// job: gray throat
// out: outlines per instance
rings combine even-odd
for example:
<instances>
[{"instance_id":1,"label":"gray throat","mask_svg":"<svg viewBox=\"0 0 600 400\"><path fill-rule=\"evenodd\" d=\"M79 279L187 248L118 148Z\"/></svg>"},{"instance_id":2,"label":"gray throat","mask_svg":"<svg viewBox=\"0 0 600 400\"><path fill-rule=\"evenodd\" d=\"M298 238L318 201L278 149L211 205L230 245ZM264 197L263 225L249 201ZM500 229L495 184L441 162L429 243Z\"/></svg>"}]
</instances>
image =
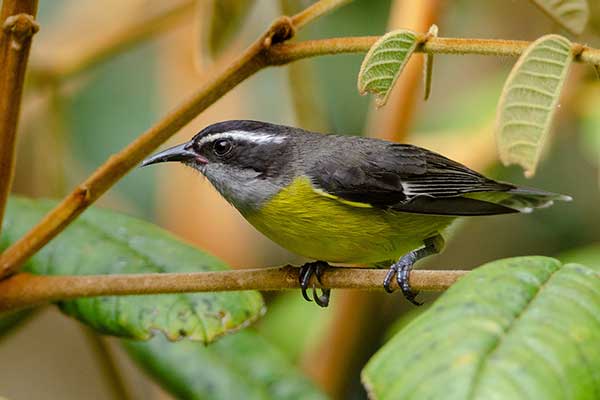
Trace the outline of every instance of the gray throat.
<instances>
[{"instance_id":1,"label":"gray throat","mask_svg":"<svg viewBox=\"0 0 600 400\"><path fill-rule=\"evenodd\" d=\"M267 201L281 190L284 185L277 180L261 178L259 172L248 170L243 170L218 164L207 164L201 171L212 184L219 193L231 204L243 214L259 210Z\"/></svg>"}]
</instances>

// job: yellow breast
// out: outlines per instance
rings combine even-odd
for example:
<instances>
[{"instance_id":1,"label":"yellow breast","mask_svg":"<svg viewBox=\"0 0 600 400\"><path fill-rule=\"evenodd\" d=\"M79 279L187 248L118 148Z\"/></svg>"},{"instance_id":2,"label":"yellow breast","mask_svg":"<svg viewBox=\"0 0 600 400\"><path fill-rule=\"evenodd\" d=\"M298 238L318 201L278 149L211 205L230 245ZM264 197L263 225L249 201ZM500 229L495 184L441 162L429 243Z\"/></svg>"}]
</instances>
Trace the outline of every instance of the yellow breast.
<instances>
[{"instance_id":1,"label":"yellow breast","mask_svg":"<svg viewBox=\"0 0 600 400\"><path fill-rule=\"evenodd\" d=\"M347 202L314 188L307 178L298 178L289 186L278 193L259 210L245 215L248 220L253 226L272 240L290 251L308 258L332 262L363 264L372 264L397 259L409 251L422 246L423 240L441 232L455 219L454 217L413 214L384 210L362 203Z\"/></svg>"}]
</instances>

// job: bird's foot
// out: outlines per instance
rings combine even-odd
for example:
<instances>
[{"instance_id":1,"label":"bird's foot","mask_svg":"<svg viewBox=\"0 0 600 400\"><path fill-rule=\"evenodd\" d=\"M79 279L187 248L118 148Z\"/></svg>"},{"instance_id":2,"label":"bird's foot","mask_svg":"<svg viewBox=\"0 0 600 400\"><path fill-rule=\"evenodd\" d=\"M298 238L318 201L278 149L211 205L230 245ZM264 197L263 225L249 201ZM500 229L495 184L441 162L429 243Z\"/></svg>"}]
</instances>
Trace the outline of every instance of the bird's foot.
<instances>
[{"instance_id":1,"label":"bird's foot","mask_svg":"<svg viewBox=\"0 0 600 400\"><path fill-rule=\"evenodd\" d=\"M299 276L299 280L302 291L302 295L308 302L313 301L307 293L307 290L309 286L310 279L314 273L318 281L322 286L321 277L325 269L329 267L329 263L322 261L317 261L304 264L300 269ZM314 300L320 307L327 307L329 303L331 289L321 287L321 295L317 294L316 286L313 283L312 291Z\"/></svg>"},{"instance_id":2,"label":"bird's foot","mask_svg":"<svg viewBox=\"0 0 600 400\"><path fill-rule=\"evenodd\" d=\"M411 289L409 282L409 276L414 264L419 260L430 255L439 253L444 248L444 239L440 234L424 239L424 247L412 251L402 257L395 263L391 266L383 282L383 287L388 293L392 293L391 283L395 276L398 284L402 291L405 298L413 304L419 306L424 304L415 300L418 292Z\"/></svg>"},{"instance_id":3,"label":"bird's foot","mask_svg":"<svg viewBox=\"0 0 600 400\"><path fill-rule=\"evenodd\" d=\"M391 285L394 276L405 298L413 304L419 306L423 304L415 299L419 291L412 291L409 281L409 277L413 266L416 261L416 258L413 252L407 254L391 266L384 280L383 285L384 289L389 293L393 292Z\"/></svg>"}]
</instances>

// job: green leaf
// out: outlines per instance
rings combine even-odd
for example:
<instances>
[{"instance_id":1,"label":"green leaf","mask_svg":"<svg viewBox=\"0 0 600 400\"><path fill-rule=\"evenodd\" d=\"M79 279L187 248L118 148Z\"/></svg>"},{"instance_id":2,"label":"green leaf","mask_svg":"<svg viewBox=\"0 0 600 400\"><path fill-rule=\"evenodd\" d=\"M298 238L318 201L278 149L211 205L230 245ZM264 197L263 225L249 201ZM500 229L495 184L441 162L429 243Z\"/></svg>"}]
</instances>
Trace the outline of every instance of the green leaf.
<instances>
[{"instance_id":1,"label":"green leaf","mask_svg":"<svg viewBox=\"0 0 600 400\"><path fill-rule=\"evenodd\" d=\"M205 46L208 49L210 56L214 57L220 54L231 42L243 25L244 19L248 15L256 0L246 0L242 1L236 0L200 0L200 6L203 7L201 15L203 19L200 22L200 26L204 28Z\"/></svg>"},{"instance_id":2,"label":"green leaf","mask_svg":"<svg viewBox=\"0 0 600 400\"><path fill-rule=\"evenodd\" d=\"M57 237L30 259L25 269L35 274L52 275L75 275L211 271L227 269L224 263L192 246L183 243L165 231L146 222L106 210L92 209L86 212ZM252 291L234 292L164 295L115 296L78 299L59 303L63 312L75 317L102 333L137 339L148 339L159 330L172 340L184 337L207 343L226 333L246 326L262 313L264 306L260 293ZM47 212L56 203L48 201L35 201L22 198L12 198L8 205L0 248L5 247L19 238Z\"/></svg>"},{"instance_id":3,"label":"green leaf","mask_svg":"<svg viewBox=\"0 0 600 400\"><path fill-rule=\"evenodd\" d=\"M496 135L499 154L504 165L517 164L522 166L525 170L525 175L529 177L534 174L546 136L550 128L564 82L573 57L570 40L558 35L546 35L533 42L521 56L513 68L504 86L498 107L496 126Z\"/></svg>"},{"instance_id":4,"label":"green leaf","mask_svg":"<svg viewBox=\"0 0 600 400\"><path fill-rule=\"evenodd\" d=\"M388 33L375 42L366 55L363 61L359 72L358 81L358 89L361 96L371 91L376 97L376 105L380 107L386 104L389 95L398 77L407 63L410 57L419 43L417 34L409 30L397 30Z\"/></svg>"},{"instance_id":5,"label":"green leaf","mask_svg":"<svg viewBox=\"0 0 600 400\"><path fill-rule=\"evenodd\" d=\"M413 321L375 354L362 372L363 381L373 399L442 399L447 400L520 399L566 399L579 400L600 398L600 266L588 267L577 264L561 265L556 259L532 256L498 260L482 266L461 279L446 292L428 310Z\"/></svg>"},{"instance_id":6,"label":"green leaf","mask_svg":"<svg viewBox=\"0 0 600 400\"><path fill-rule=\"evenodd\" d=\"M582 33L588 21L589 15L589 6L587 0L533 0L531 1L569 32L578 35Z\"/></svg>"},{"instance_id":7,"label":"green leaf","mask_svg":"<svg viewBox=\"0 0 600 400\"><path fill-rule=\"evenodd\" d=\"M222 339L209 346L205 346L187 341L171 343L159 336L147 342L124 341L125 347L142 368L177 398L190 399L326 399L323 395L287 361L284 356L256 333L246 330Z\"/></svg>"}]
</instances>

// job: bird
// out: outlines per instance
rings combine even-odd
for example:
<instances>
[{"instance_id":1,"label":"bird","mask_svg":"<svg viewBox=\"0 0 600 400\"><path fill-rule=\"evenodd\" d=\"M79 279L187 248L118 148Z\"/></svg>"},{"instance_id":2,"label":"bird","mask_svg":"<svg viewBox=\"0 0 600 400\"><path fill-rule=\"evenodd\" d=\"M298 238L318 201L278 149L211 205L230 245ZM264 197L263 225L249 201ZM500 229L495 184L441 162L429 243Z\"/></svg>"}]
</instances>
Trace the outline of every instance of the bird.
<instances>
[{"instance_id":1,"label":"bird","mask_svg":"<svg viewBox=\"0 0 600 400\"><path fill-rule=\"evenodd\" d=\"M409 283L409 274L417 260L442 251L449 226L459 217L482 216L516 213L530 213L533 209L551 206L555 200L571 201L569 196L494 180L442 155L418 146L359 136L317 133L295 127L250 120L228 120L207 126L186 142L159 152L143 160L141 167L166 162L179 162L200 172L228 202L236 208L247 221L268 238L294 253L314 261L308 262L299 269L299 281L303 297L311 302L308 292L310 279L314 275L321 286L321 295L313 288L313 299L319 306L326 307L330 300L330 289L322 287L321 276L331 263L363 265L379 268L389 268L382 285L387 292L392 292L392 281L396 280L405 298L413 304L421 305Z\"/></svg>"}]
</instances>

